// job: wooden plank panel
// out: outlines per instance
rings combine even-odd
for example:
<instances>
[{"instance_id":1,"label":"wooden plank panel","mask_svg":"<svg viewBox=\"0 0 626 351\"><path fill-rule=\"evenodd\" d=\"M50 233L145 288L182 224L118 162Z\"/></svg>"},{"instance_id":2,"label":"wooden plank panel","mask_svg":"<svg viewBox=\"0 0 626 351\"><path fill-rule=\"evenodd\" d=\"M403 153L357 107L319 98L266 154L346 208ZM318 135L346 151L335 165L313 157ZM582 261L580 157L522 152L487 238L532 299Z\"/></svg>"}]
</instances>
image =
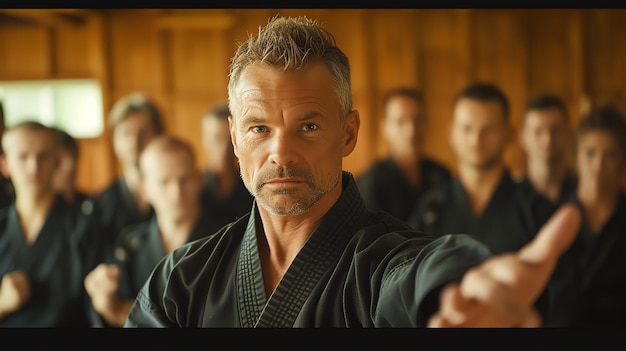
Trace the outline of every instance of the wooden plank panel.
<instances>
[{"instance_id":1,"label":"wooden plank panel","mask_svg":"<svg viewBox=\"0 0 626 351\"><path fill-rule=\"evenodd\" d=\"M417 10L378 10L369 14L368 21L371 28L370 34L369 57L371 57L371 70L373 74L371 87L374 98L371 102L372 110L374 114L367 125L369 132L373 139L373 151L378 159L384 157L388 154L388 148L379 131L379 122L382 118L383 112L383 98L388 91L399 86L417 88L421 87L419 68L420 70L419 53L420 49L418 20L419 16Z\"/></svg>"},{"instance_id":2,"label":"wooden plank panel","mask_svg":"<svg viewBox=\"0 0 626 351\"><path fill-rule=\"evenodd\" d=\"M13 27L3 27L0 31L0 74L0 80L44 79L49 78L52 70L51 37L49 30L45 27L29 26L17 26Z\"/></svg>"},{"instance_id":3,"label":"wooden plank panel","mask_svg":"<svg viewBox=\"0 0 626 351\"><path fill-rule=\"evenodd\" d=\"M179 137L189 142L194 148L197 163L200 168L206 165L204 152L202 148L201 137L201 123L204 113L213 105L214 101L202 98L186 97L174 97L172 100L172 106L173 114L178 117L172 121L169 131L171 134Z\"/></svg>"},{"instance_id":4,"label":"wooden plank panel","mask_svg":"<svg viewBox=\"0 0 626 351\"><path fill-rule=\"evenodd\" d=\"M110 104L109 77L109 63L107 59L107 41L105 29L106 21L104 14L94 12L90 12L84 29L86 40L84 44L86 55L85 59L88 63L91 76L99 80L102 88L104 128L103 134L97 138L78 140L80 150L77 183L79 188L92 193L99 192L112 181L117 173L117 165L109 139L108 129L106 121Z\"/></svg>"},{"instance_id":5,"label":"wooden plank panel","mask_svg":"<svg viewBox=\"0 0 626 351\"><path fill-rule=\"evenodd\" d=\"M550 92L555 93L562 97L567 104L573 125L578 120L583 96L583 67L580 10L534 10L530 13L528 30L529 42L529 96L542 92Z\"/></svg>"},{"instance_id":6,"label":"wooden plank panel","mask_svg":"<svg viewBox=\"0 0 626 351\"><path fill-rule=\"evenodd\" d=\"M58 78L93 78L93 63L90 59L88 42L91 38L89 37L91 33L83 24L79 26L60 26L54 29L55 40L54 53L54 76Z\"/></svg>"},{"instance_id":7,"label":"wooden plank panel","mask_svg":"<svg viewBox=\"0 0 626 351\"><path fill-rule=\"evenodd\" d=\"M585 79L591 100L595 104L610 102L618 106L622 112L626 114L626 85L624 84L626 75L626 49L623 41L626 36L626 10L620 9L612 9L610 10L589 10L585 13L587 22L585 30L585 54Z\"/></svg>"},{"instance_id":8,"label":"wooden plank panel","mask_svg":"<svg viewBox=\"0 0 626 351\"><path fill-rule=\"evenodd\" d=\"M158 10L143 10L127 9L112 11L109 28L111 32L110 53L112 76L111 87L118 90L142 90L149 91L158 90L163 80L163 71L159 64L160 49L159 44L159 33L155 28L154 23L158 15Z\"/></svg>"},{"instance_id":9,"label":"wooden plank panel","mask_svg":"<svg viewBox=\"0 0 626 351\"><path fill-rule=\"evenodd\" d=\"M192 95L212 99L216 97L226 98L230 47L226 44L224 36L220 31L198 30L177 30L172 32L171 53L172 90L177 94Z\"/></svg>"},{"instance_id":10,"label":"wooden plank panel","mask_svg":"<svg viewBox=\"0 0 626 351\"><path fill-rule=\"evenodd\" d=\"M471 57L470 32L471 10L429 10L421 10L420 19L422 51L420 55L422 67L424 96L426 101L427 129L424 146L426 153L439 160L449 167L453 173L456 172L456 159L448 142L450 123L452 115L454 98L473 78Z\"/></svg>"}]
</instances>

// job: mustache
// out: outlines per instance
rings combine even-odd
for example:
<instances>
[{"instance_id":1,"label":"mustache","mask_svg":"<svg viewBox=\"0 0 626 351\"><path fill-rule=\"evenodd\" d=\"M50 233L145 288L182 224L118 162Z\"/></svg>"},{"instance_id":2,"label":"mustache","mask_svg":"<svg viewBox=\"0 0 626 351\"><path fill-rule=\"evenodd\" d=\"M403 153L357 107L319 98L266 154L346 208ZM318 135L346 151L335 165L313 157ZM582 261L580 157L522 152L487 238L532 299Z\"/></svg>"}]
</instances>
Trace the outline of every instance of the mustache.
<instances>
[{"instance_id":1,"label":"mustache","mask_svg":"<svg viewBox=\"0 0 626 351\"><path fill-rule=\"evenodd\" d=\"M272 169L264 170L258 173L257 180L257 190L264 186L269 180L277 178L292 177L296 177L304 179L309 184L313 183L313 177L311 173L307 170L302 170L287 166L283 166L276 168Z\"/></svg>"}]
</instances>

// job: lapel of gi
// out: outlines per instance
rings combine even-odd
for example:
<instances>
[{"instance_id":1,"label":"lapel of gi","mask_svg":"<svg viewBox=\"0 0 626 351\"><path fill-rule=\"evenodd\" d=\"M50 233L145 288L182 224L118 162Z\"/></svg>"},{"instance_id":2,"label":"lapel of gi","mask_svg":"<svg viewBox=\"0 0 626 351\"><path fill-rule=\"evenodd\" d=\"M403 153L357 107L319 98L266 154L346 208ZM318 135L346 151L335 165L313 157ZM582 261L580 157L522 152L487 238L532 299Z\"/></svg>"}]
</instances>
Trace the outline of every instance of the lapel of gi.
<instances>
[{"instance_id":1,"label":"lapel of gi","mask_svg":"<svg viewBox=\"0 0 626 351\"><path fill-rule=\"evenodd\" d=\"M344 171L344 190L340 198L325 216L317 230L313 233L296 257L269 299L263 304L260 296L265 300L261 269L259 261L253 222L249 224L247 232L245 233L238 266L240 303L242 303L242 322L245 327L258 327L281 328L292 327L303 305L316 285L320 283L320 278L333 266L343 251L348 242L358 230L358 225L367 214L353 179L347 177ZM246 281L250 282L254 278L255 290L247 289ZM250 221L254 221L253 215Z\"/></svg>"}]
</instances>

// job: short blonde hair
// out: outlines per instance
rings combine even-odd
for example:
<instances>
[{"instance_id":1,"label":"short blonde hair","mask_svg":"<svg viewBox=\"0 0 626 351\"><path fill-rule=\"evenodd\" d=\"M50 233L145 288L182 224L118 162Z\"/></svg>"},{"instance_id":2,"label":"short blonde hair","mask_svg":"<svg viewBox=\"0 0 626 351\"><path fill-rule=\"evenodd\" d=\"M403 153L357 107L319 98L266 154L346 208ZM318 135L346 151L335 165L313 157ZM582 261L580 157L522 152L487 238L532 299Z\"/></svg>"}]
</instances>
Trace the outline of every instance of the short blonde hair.
<instances>
[{"instance_id":1,"label":"short blonde hair","mask_svg":"<svg viewBox=\"0 0 626 351\"><path fill-rule=\"evenodd\" d=\"M231 60L228 86L229 104L231 112L233 111L233 100L236 96L236 88L243 70L250 65L257 62L286 71L299 69L311 63L322 61L328 69L335 83L337 95L342 112L342 123L346 120L353 107L349 61L347 57L337 45L335 39L332 34L323 28L314 20L304 17L277 17L270 18L268 25L259 28L259 32L240 45Z\"/></svg>"}]
</instances>

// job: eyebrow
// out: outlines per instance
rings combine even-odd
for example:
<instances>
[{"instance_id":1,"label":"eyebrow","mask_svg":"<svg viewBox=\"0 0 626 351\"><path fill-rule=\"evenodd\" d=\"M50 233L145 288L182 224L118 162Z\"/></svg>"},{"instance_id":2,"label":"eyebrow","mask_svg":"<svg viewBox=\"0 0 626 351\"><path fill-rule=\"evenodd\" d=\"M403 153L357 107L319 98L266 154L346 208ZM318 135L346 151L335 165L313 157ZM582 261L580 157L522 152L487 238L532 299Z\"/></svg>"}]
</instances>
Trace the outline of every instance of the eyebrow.
<instances>
[{"instance_id":1,"label":"eyebrow","mask_svg":"<svg viewBox=\"0 0 626 351\"><path fill-rule=\"evenodd\" d=\"M245 117L241 119L241 125L245 126L247 125L261 123L261 124L267 120L267 119L251 116L249 117ZM299 121L304 121L324 116L318 112L311 112L300 116L295 119Z\"/></svg>"}]
</instances>

